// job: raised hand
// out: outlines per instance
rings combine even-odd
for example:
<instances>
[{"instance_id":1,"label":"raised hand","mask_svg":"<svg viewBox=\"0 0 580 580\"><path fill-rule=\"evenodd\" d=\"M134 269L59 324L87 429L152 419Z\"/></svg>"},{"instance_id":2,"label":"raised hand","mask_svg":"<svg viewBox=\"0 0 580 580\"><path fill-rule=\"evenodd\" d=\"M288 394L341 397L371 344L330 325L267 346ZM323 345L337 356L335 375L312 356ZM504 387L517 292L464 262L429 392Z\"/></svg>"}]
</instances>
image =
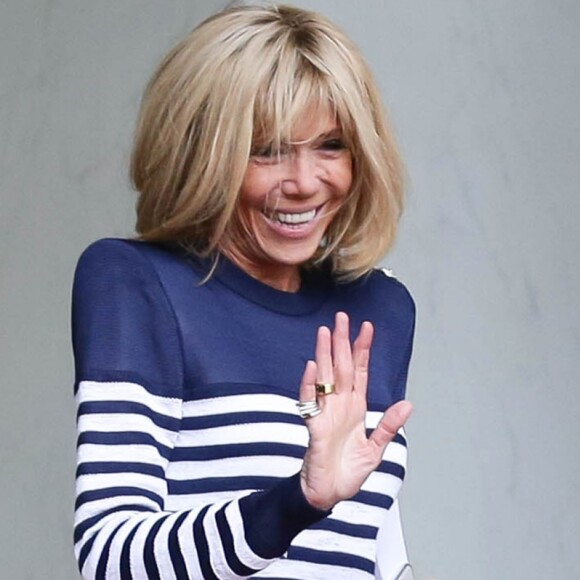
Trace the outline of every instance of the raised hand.
<instances>
[{"instance_id":1,"label":"raised hand","mask_svg":"<svg viewBox=\"0 0 580 580\"><path fill-rule=\"evenodd\" d=\"M408 401L400 401L387 409L375 430L367 437L365 429L365 418L367 407L368 368L374 328L370 322L363 322L358 336L351 347L349 335L349 319L345 313L340 312L336 315L333 333L326 327L319 327L317 338L315 360L307 362L300 388L300 402L317 400L322 413L305 420L311 437L301 472L301 483L303 492L310 505L325 510L332 508L337 502L354 496L372 471L379 465L385 448L411 414L412 406ZM335 383L335 393L316 397L316 383Z\"/></svg>"}]
</instances>

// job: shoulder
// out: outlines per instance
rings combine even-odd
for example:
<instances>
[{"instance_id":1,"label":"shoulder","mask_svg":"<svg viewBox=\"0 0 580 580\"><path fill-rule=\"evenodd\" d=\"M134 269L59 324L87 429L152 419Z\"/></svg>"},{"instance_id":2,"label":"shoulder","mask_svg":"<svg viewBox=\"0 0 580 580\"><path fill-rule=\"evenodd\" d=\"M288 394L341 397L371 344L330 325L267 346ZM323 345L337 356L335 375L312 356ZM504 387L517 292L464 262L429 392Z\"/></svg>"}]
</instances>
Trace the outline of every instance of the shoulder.
<instances>
[{"instance_id":1,"label":"shoulder","mask_svg":"<svg viewBox=\"0 0 580 580\"><path fill-rule=\"evenodd\" d=\"M179 269L187 271L190 275L193 271L184 258L183 254L172 247L135 240L112 238L106 238L97 241L88 246L80 256L75 273L75 285L89 281L96 283L115 280L127 284L135 283L139 284L146 283L163 285L163 277L171 278L172 273Z\"/></svg>"},{"instance_id":2,"label":"shoulder","mask_svg":"<svg viewBox=\"0 0 580 580\"><path fill-rule=\"evenodd\" d=\"M151 259L151 257L160 251L158 247L149 243L135 240L112 238L105 238L92 243L82 252L77 265L77 269L85 269L98 268L104 266L114 269L120 267L125 267L129 265L133 267L146 266Z\"/></svg>"},{"instance_id":3,"label":"shoulder","mask_svg":"<svg viewBox=\"0 0 580 580\"><path fill-rule=\"evenodd\" d=\"M144 317L153 301L159 305L166 303L163 287L156 269L152 265L150 255L154 248L151 244L130 240L108 238L96 241L86 248L78 260L73 283L73 314L87 310L92 311L99 308L103 316L113 313L122 306L128 312L142 311Z\"/></svg>"},{"instance_id":4,"label":"shoulder","mask_svg":"<svg viewBox=\"0 0 580 580\"><path fill-rule=\"evenodd\" d=\"M353 290L355 291L357 300L365 301L369 307L383 311L390 311L397 314L397 317L413 321L415 317L415 303L411 294L405 284L395 277L391 270L380 268L375 268L362 278L353 283Z\"/></svg>"},{"instance_id":5,"label":"shoulder","mask_svg":"<svg viewBox=\"0 0 580 580\"><path fill-rule=\"evenodd\" d=\"M181 371L178 363L181 358L181 343L174 311L156 269L151 262L150 255L158 251L154 245L136 241L116 239L104 239L91 244L81 255L76 269L72 296L72 334L78 380L90 378L94 380L118 380L122 377L138 377L141 382L176 385L181 382Z\"/></svg>"},{"instance_id":6,"label":"shoulder","mask_svg":"<svg viewBox=\"0 0 580 580\"><path fill-rule=\"evenodd\" d=\"M392 270L385 268L376 268L371 271L370 276L375 280L375 284L392 299L396 299L400 306L404 308L414 315L415 311L415 303L411 293L405 284L396 277Z\"/></svg>"}]
</instances>

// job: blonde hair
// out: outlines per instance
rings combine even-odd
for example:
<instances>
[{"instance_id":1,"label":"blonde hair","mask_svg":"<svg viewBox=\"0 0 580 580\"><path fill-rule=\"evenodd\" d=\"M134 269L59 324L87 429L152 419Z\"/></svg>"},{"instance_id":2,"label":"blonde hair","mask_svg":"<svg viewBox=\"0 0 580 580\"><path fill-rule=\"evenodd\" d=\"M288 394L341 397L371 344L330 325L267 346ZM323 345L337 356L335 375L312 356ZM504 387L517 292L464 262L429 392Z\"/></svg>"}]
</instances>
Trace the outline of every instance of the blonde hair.
<instances>
[{"instance_id":1,"label":"blonde hair","mask_svg":"<svg viewBox=\"0 0 580 580\"><path fill-rule=\"evenodd\" d=\"M348 197L328 228L325 243L313 258L314 265L330 258L335 276L351 280L368 272L393 244L402 207L403 171L399 155L386 119L375 81L357 48L338 27L317 13L284 5L272 6L237 6L220 12L201 23L164 58L148 85L142 101L131 164L131 179L139 193L136 230L143 240L179 243L198 255L209 255L217 251L233 225L239 192L254 143L278 143L290 137L294 121L313 107L331 107L353 159L353 182Z\"/></svg>"}]
</instances>

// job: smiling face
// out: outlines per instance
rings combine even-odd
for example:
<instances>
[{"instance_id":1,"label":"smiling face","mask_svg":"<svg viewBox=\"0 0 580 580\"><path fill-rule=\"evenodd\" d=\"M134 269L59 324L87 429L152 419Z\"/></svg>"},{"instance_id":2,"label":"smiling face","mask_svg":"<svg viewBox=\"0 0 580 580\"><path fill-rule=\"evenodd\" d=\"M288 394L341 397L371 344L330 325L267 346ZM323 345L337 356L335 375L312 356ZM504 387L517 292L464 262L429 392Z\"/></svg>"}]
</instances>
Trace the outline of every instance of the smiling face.
<instances>
[{"instance_id":1,"label":"smiling face","mask_svg":"<svg viewBox=\"0 0 580 580\"><path fill-rule=\"evenodd\" d=\"M300 266L312 258L319 246L326 230L348 194L352 181L352 156L344 142L340 125L330 111L303 116L295 125L289 142L283 142L279 150L273 150L271 146L259 147L252 152L239 194L236 218L237 231L221 249L225 254L250 275L278 289L296 291L300 284Z\"/></svg>"}]
</instances>

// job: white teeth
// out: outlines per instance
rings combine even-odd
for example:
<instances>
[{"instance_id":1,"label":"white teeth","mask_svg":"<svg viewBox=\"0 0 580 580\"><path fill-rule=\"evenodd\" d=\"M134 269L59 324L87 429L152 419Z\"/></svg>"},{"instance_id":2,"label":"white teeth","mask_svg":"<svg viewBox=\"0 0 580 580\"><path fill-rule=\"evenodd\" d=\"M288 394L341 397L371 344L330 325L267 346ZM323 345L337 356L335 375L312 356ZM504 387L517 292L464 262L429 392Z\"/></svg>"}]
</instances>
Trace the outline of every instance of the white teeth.
<instances>
[{"instance_id":1,"label":"white teeth","mask_svg":"<svg viewBox=\"0 0 580 580\"><path fill-rule=\"evenodd\" d=\"M294 225L306 223L310 221L314 218L316 214L316 210L314 209L307 212L299 213L289 213L275 212L273 218L281 223Z\"/></svg>"}]
</instances>

